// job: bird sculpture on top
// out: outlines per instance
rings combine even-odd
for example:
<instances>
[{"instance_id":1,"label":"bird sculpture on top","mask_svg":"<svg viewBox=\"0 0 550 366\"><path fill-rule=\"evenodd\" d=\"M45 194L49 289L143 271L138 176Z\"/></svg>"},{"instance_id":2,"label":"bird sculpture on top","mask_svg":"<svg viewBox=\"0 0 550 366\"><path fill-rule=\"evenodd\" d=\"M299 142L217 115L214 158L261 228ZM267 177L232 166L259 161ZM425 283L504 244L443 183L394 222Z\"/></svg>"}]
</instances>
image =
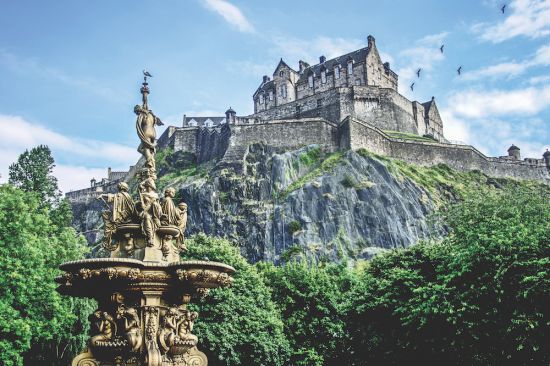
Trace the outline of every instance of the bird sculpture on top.
<instances>
[{"instance_id":1,"label":"bird sculpture on top","mask_svg":"<svg viewBox=\"0 0 550 366\"><path fill-rule=\"evenodd\" d=\"M147 77L153 77L145 68L143 71L144 79L145 84L147 81Z\"/></svg>"}]
</instances>

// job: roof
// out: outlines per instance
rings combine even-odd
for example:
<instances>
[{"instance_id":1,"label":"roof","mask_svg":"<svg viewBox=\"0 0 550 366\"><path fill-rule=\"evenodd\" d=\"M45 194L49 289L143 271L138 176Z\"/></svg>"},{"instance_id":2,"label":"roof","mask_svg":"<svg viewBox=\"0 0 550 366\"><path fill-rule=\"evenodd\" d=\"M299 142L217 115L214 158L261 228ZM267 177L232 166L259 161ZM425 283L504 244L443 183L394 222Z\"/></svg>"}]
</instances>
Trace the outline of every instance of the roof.
<instances>
[{"instance_id":1,"label":"roof","mask_svg":"<svg viewBox=\"0 0 550 366\"><path fill-rule=\"evenodd\" d=\"M269 81L261 84L253 95L254 96L258 93L262 91L274 90L274 81L272 80Z\"/></svg>"},{"instance_id":2,"label":"roof","mask_svg":"<svg viewBox=\"0 0 550 366\"><path fill-rule=\"evenodd\" d=\"M435 99L433 96L432 99L430 101L423 103L421 103L424 108L424 112L426 117L428 116L431 108L433 106L437 109L436 105L435 104Z\"/></svg>"},{"instance_id":3,"label":"roof","mask_svg":"<svg viewBox=\"0 0 550 366\"><path fill-rule=\"evenodd\" d=\"M204 127L207 120L211 120L212 121L214 126L217 126L226 122L226 118L225 116L209 117L200 117L186 116L185 123L185 125L189 125L190 120L194 120L197 122L197 126Z\"/></svg>"},{"instance_id":4,"label":"roof","mask_svg":"<svg viewBox=\"0 0 550 366\"><path fill-rule=\"evenodd\" d=\"M515 150L520 150L520 148L513 144L509 147L508 151Z\"/></svg>"},{"instance_id":5,"label":"roof","mask_svg":"<svg viewBox=\"0 0 550 366\"><path fill-rule=\"evenodd\" d=\"M336 65L340 65L342 67L346 67L349 59L353 60L354 63L365 62L367 56L370 50L369 46L360 49L346 54L326 61L323 63L316 64L305 68L299 79L297 83L305 82L309 73L312 72L316 75L320 75L321 67L324 66L327 70L331 71Z\"/></svg>"}]
</instances>

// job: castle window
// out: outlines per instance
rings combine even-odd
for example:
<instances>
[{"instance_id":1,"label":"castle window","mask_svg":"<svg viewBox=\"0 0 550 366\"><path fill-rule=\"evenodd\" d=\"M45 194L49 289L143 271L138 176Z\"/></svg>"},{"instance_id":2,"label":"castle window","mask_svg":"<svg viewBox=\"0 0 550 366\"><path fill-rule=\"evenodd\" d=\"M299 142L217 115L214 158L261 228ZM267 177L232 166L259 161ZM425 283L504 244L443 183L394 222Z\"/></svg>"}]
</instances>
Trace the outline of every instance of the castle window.
<instances>
[{"instance_id":1,"label":"castle window","mask_svg":"<svg viewBox=\"0 0 550 366\"><path fill-rule=\"evenodd\" d=\"M273 91L270 91L269 94L269 100L272 101L273 99Z\"/></svg>"},{"instance_id":2,"label":"castle window","mask_svg":"<svg viewBox=\"0 0 550 366\"><path fill-rule=\"evenodd\" d=\"M280 86L280 95L284 98L288 97L287 96L287 88L286 84Z\"/></svg>"},{"instance_id":3,"label":"castle window","mask_svg":"<svg viewBox=\"0 0 550 366\"><path fill-rule=\"evenodd\" d=\"M353 73L353 62L351 61L349 61L347 65L347 69L348 75L352 75Z\"/></svg>"},{"instance_id":4,"label":"castle window","mask_svg":"<svg viewBox=\"0 0 550 366\"><path fill-rule=\"evenodd\" d=\"M280 71L279 75L280 77L284 77L284 71Z\"/></svg>"},{"instance_id":5,"label":"castle window","mask_svg":"<svg viewBox=\"0 0 550 366\"><path fill-rule=\"evenodd\" d=\"M334 74L336 79L339 79L340 77L340 69L337 65L334 69Z\"/></svg>"},{"instance_id":6,"label":"castle window","mask_svg":"<svg viewBox=\"0 0 550 366\"><path fill-rule=\"evenodd\" d=\"M326 72L327 71L323 70L321 72L321 81L323 84L326 83Z\"/></svg>"},{"instance_id":7,"label":"castle window","mask_svg":"<svg viewBox=\"0 0 550 366\"><path fill-rule=\"evenodd\" d=\"M317 108L321 108L322 106L322 99L317 99Z\"/></svg>"},{"instance_id":8,"label":"castle window","mask_svg":"<svg viewBox=\"0 0 550 366\"><path fill-rule=\"evenodd\" d=\"M301 107L300 105L296 105L296 118L300 118L301 112Z\"/></svg>"},{"instance_id":9,"label":"castle window","mask_svg":"<svg viewBox=\"0 0 550 366\"><path fill-rule=\"evenodd\" d=\"M262 93L259 98L259 103L262 104L264 103L264 96Z\"/></svg>"},{"instance_id":10,"label":"castle window","mask_svg":"<svg viewBox=\"0 0 550 366\"><path fill-rule=\"evenodd\" d=\"M361 79L355 79L355 85L361 85Z\"/></svg>"},{"instance_id":11,"label":"castle window","mask_svg":"<svg viewBox=\"0 0 550 366\"><path fill-rule=\"evenodd\" d=\"M314 84L313 74L310 74L308 77L308 83L310 88L313 88Z\"/></svg>"}]
</instances>

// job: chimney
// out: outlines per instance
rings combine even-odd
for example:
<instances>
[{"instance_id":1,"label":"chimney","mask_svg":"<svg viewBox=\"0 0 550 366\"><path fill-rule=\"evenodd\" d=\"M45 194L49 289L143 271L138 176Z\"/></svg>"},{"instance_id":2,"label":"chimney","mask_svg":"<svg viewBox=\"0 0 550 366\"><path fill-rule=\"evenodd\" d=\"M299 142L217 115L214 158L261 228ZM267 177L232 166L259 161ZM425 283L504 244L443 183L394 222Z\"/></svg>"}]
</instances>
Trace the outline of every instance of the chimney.
<instances>
[{"instance_id":1,"label":"chimney","mask_svg":"<svg viewBox=\"0 0 550 366\"><path fill-rule=\"evenodd\" d=\"M319 57L319 61L321 65L322 64L326 61L326 57L323 55Z\"/></svg>"},{"instance_id":2,"label":"chimney","mask_svg":"<svg viewBox=\"0 0 550 366\"><path fill-rule=\"evenodd\" d=\"M187 118L185 113L183 116L183 121L182 125L183 127L187 127Z\"/></svg>"},{"instance_id":3,"label":"chimney","mask_svg":"<svg viewBox=\"0 0 550 366\"><path fill-rule=\"evenodd\" d=\"M371 35L370 34L367 38L368 43L368 47L371 48L375 45L375 38Z\"/></svg>"},{"instance_id":4,"label":"chimney","mask_svg":"<svg viewBox=\"0 0 550 366\"><path fill-rule=\"evenodd\" d=\"M547 148L546 151L543 155L543 158L545 162L546 166L546 167L550 169L550 152Z\"/></svg>"},{"instance_id":5,"label":"chimney","mask_svg":"<svg viewBox=\"0 0 550 366\"><path fill-rule=\"evenodd\" d=\"M303 73L303 72L306 68L310 66L309 64L304 61L300 60L299 63L299 72L300 74Z\"/></svg>"},{"instance_id":6,"label":"chimney","mask_svg":"<svg viewBox=\"0 0 550 366\"><path fill-rule=\"evenodd\" d=\"M111 167L108 167L108 171L107 178L108 179L110 180L111 178L111 174L112 170Z\"/></svg>"},{"instance_id":7,"label":"chimney","mask_svg":"<svg viewBox=\"0 0 550 366\"><path fill-rule=\"evenodd\" d=\"M269 81L269 77L266 75L264 75L263 78L263 83L267 83Z\"/></svg>"}]
</instances>

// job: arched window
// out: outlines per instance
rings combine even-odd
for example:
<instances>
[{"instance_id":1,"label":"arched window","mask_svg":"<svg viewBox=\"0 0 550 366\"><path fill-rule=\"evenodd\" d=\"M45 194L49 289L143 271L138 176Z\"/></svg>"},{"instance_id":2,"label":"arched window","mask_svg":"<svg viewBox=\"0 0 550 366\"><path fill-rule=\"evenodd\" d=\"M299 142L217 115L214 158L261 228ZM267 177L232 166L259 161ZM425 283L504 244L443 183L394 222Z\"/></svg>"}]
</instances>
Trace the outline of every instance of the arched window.
<instances>
[{"instance_id":1,"label":"arched window","mask_svg":"<svg viewBox=\"0 0 550 366\"><path fill-rule=\"evenodd\" d=\"M280 77L284 77L284 71L280 71L279 74Z\"/></svg>"}]
</instances>

